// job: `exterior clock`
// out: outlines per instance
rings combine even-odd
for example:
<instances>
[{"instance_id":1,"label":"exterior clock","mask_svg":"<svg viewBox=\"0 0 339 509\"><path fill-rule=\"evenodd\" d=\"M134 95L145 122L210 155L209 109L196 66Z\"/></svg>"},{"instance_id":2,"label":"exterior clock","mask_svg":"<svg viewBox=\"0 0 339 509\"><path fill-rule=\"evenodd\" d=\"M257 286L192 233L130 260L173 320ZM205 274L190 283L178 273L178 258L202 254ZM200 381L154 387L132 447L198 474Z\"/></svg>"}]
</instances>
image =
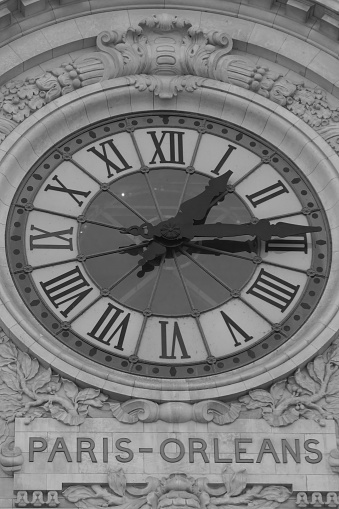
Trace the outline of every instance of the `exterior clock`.
<instances>
[{"instance_id":1,"label":"exterior clock","mask_svg":"<svg viewBox=\"0 0 339 509\"><path fill-rule=\"evenodd\" d=\"M303 327L319 303L329 274L331 241L325 211L311 184L297 166L275 147L258 136L225 121L197 114L152 111L107 119L76 132L49 151L28 172L13 199L7 225L7 255L13 279L22 300L46 330L67 347L106 368L141 376L186 379L231 372L261 359L286 343Z\"/></svg>"}]
</instances>

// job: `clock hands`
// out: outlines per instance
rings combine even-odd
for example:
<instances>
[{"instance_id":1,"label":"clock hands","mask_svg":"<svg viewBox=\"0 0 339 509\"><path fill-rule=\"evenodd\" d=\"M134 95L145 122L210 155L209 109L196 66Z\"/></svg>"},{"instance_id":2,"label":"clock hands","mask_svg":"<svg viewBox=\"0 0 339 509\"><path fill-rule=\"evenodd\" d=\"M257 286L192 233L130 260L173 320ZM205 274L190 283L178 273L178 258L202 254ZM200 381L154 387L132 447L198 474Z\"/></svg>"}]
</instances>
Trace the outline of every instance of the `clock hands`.
<instances>
[{"instance_id":1,"label":"clock hands","mask_svg":"<svg viewBox=\"0 0 339 509\"><path fill-rule=\"evenodd\" d=\"M190 222L196 224L200 224L204 223L211 208L222 199L227 191L228 182L233 172L229 170L224 174L216 178L210 179L210 180L204 191L195 197L187 200L180 205L179 211L175 217L173 217L172 221L186 224Z\"/></svg>"},{"instance_id":2,"label":"clock hands","mask_svg":"<svg viewBox=\"0 0 339 509\"><path fill-rule=\"evenodd\" d=\"M226 173L210 181L202 193L182 203L176 216L155 225L146 222L140 225L134 225L128 228L121 229L121 233L141 236L146 239L152 241L145 250L138 264L142 266L153 259L166 253L166 247L178 247L188 240L198 237L210 237L219 238L243 236L247 235L267 241L274 237L282 238L314 232L321 231L321 227L314 227L281 222L272 225L268 219L261 219L251 223L239 224L216 223L212 224L205 224L206 217L213 206L225 196L232 171L227 171Z\"/></svg>"},{"instance_id":3,"label":"clock hands","mask_svg":"<svg viewBox=\"0 0 339 509\"><path fill-rule=\"evenodd\" d=\"M321 227L313 227L280 222L272 224L266 219L260 219L257 223L237 224L226 224L220 223L196 225L181 225L180 230L181 236L185 238L191 239L195 237L214 237L218 238L248 235L257 237L264 241L270 240L272 236L282 238L307 233L320 231Z\"/></svg>"},{"instance_id":4,"label":"clock hands","mask_svg":"<svg viewBox=\"0 0 339 509\"><path fill-rule=\"evenodd\" d=\"M191 240L195 237L214 237L218 238L229 237L234 237L246 235L257 237L264 241L268 241L273 237L278 237L282 238L307 233L321 231L321 227L314 227L281 222L272 225L268 219L261 219L256 223L234 224L221 223L209 224L181 224L174 222L174 218L167 221L164 221L155 226L149 223L145 223L139 226L133 226L121 232L135 235L139 235L149 240L153 239L165 246L172 247L182 243L183 238Z\"/></svg>"}]
</instances>

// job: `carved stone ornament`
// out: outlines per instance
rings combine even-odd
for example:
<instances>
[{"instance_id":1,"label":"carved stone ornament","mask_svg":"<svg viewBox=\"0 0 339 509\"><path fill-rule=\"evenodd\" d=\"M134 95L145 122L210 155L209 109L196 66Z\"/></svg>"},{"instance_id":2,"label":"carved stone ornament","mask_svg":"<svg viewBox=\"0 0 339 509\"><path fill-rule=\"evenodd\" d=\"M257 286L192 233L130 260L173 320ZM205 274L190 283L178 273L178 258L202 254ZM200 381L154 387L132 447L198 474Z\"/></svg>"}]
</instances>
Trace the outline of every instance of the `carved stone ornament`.
<instances>
[{"instance_id":1,"label":"carved stone ornament","mask_svg":"<svg viewBox=\"0 0 339 509\"><path fill-rule=\"evenodd\" d=\"M70 426L82 424L88 417L112 417L123 423L132 424L138 421L147 422L165 421L178 423L191 421L205 423L212 422L221 426L226 425L241 417L262 418L270 425L276 427L285 426L300 419L310 419L316 421L321 426L325 425L325 419L339 419L339 338L322 354L317 356L303 368L298 370L291 376L272 385L270 389L256 389L241 397L238 401L224 402L213 400L202 401L197 403L173 402L159 404L150 400L134 399L121 403L110 399L98 389L90 388L81 389L73 382L53 373L50 368L46 368L28 354L19 350L4 333L0 331L0 464L5 471L12 473L20 469L23 461L20 449L14 446L14 422L16 417L25 417L27 425L36 418L50 417ZM339 451L331 451L330 464L335 472L339 471Z\"/></svg>"},{"instance_id":2,"label":"carved stone ornament","mask_svg":"<svg viewBox=\"0 0 339 509\"><path fill-rule=\"evenodd\" d=\"M328 97L325 91L318 87L310 88L301 83L294 83L268 68L252 64L249 60L230 54L232 49L232 38L225 33L214 31L206 31L202 28L193 27L189 21L167 14L158 14L140 21L136 27L130 27L124 32L114 30L101 32L97 38L97 51L83 56L70 63L65 63L37 77L27 78L23 81L12 80L0 88L0 142L21 122L35 111L59 97L73 91L107 79L124 77L140 91L148 90L153 92L162 99L170 99L181 91L192 92L203 84L206 78L228 83L257 93L286 108L307 123L325 139L339 155L339 111L338 102Z\"/></svg>"},{"instance_id":3,"label":"carved stone ornament","mask_svg":"<svg viewBox=\"0 0 339 509\"><path fill-rule=\"evenodd\" d=\"M153 422L160 420L167 422L213 422L221 426L233 422L244 413L250 414L252 418L263 418L273 427L285 426L302 418L313 420L325 426L325 419L339 419L339 339L334 342L323 354L319 355L305 367L296 371L293 375L272 385L270 389L256 389L241 397L238 401L226 402L208 400L195 403L175 402L161 403L140 399L132 399L122 403L110 399L98 389L90 388L81 389L73 382L53 373L50 368L46 368L28 354L19 350L4 333L0 331L0 445L13 435L10 429L16 417L25 417L27 424L39 416L53 418L69 426L82 424L87 417L92 417L94 412L99 416L112 417L123 423L132 424L138 421ZM5 450L3 446L2 456Z\"/></svg>"},{"instance_id":4,"label":"carved stone ornament","mask_svg":"<svg viewBox=\"0 0 339 509\"><path fill-rule=\"evenodd\" d=\"M127 484L123 470L113 471L108 470L108 489L99 485L85 486L72 486L66 489L63 493L64 498L69 502L73 502L75 507L92 509L105 506L118 506L122 509L186 509L190 508L197 509L215 509L219 507L232 509L236 506L255 508L276 509L290 497L291 493L286 486L270 486L256 485L251 487L247 486L247 477L245 469L235 472L229 466L222 472L220 484L209 484L208 477L194 478L182 473L174 473L169 476L160 479L153 477L146 477L144 487L135 486Z\"/></svg>"}]
</instances>

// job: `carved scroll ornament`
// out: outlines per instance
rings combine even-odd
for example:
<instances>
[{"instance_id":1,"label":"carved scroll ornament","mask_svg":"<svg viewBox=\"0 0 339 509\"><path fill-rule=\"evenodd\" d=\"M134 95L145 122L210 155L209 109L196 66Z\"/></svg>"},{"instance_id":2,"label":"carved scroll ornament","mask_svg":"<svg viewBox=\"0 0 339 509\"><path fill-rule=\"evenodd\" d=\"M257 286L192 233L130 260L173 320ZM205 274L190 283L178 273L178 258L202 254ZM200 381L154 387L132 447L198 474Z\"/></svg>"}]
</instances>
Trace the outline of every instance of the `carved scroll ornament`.
<instances>
[{"instance_id":1,"label":"carved scroll ornament","mask_svg":"<svg viewBox=\"0 0 339 509\"><path fill-rule=\"evenodd\" d=\"M332 98L328 99L325 91L318 87L314 88L305 87L303 83L294 83L266 67L255 65L249 60L232 55L232 39L228 34L216 31L206 31L200 27L193 27L189 21L167 14L158 14L143 20L135 27L130 27L124 32L115 30L102 32L97 36L97 51L83 56L71 62L67 62L37 77L26 78L24 81L12 80L0 88L0 142L21 122L35 111L62 95L104 80L123 76L140 91L150 90L163 99L169 99L183 90L192 92L203 84L206 78L228 83L255 92L286 108L299 117L319 133L339 155L339 103Z\"/></svg>"},{"instance_id":2,"label":"carved scroll ornament","mask_svg":"<svg viewBox=\"0 0 339 509\"><path fill-rule=\"evenodd\" d=\"M243 508L250 507L254 509L265 507L265 509L276 509L291 496L290 490L283 486L270 486L256 485L252 487L247 486L247 476L245 468L235 473L231 467L227 467L221 475L221 483L217 486L209 484L208 478L204 477L195 479L183 473L173 473L168 477L160 479L148 476L145 480L145 487L138 487L127 484L123 470L114 471L108 470L108 489L99 485L85 486L71 486L64 491L63 495L67 501L73 502L76 507L89 509L106 506L118 506L122 509L190 509L202 509L233 508L238 505Z\"/></svg>"}]
</instances>

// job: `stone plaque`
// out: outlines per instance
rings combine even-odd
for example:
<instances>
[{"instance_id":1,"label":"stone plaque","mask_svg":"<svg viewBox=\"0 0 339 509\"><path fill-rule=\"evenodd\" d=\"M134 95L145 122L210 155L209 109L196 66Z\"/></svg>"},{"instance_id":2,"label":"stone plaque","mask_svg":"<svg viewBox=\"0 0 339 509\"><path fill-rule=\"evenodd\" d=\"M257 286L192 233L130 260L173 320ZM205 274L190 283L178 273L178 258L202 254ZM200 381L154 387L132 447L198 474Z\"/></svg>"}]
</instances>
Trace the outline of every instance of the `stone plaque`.
<instances>
[{"instance_id":1,"label":"stone plaque","mask_svg":"<svg viewBox=\"0 0 339 509\"><path fill-rule=\"evenodd\" d=\"M15 444L21 448L24 460L21 470L15 474L15 490L62 490L71 485L107 485L108 472L123 470L128 485L147 483L147 477L159 479L178 473L197 478L206 477L209 483L220 483L222 473L226 470L234 472L246 471L247 484L284 485L291 491L336 491L338 486L337 475L333 473L328 462L329 452L336 448L335 422L329 419L323 427L314 421L301 420L285 427L274 428L262 420L240 419L233 423L220 426L213 423L168 423L162 422L125 424L114 419L94 418L85 421L82 425L70 427L52 419L40 419L25 425L25 419L16 419Z\"/></svg>"}]
</instances>

